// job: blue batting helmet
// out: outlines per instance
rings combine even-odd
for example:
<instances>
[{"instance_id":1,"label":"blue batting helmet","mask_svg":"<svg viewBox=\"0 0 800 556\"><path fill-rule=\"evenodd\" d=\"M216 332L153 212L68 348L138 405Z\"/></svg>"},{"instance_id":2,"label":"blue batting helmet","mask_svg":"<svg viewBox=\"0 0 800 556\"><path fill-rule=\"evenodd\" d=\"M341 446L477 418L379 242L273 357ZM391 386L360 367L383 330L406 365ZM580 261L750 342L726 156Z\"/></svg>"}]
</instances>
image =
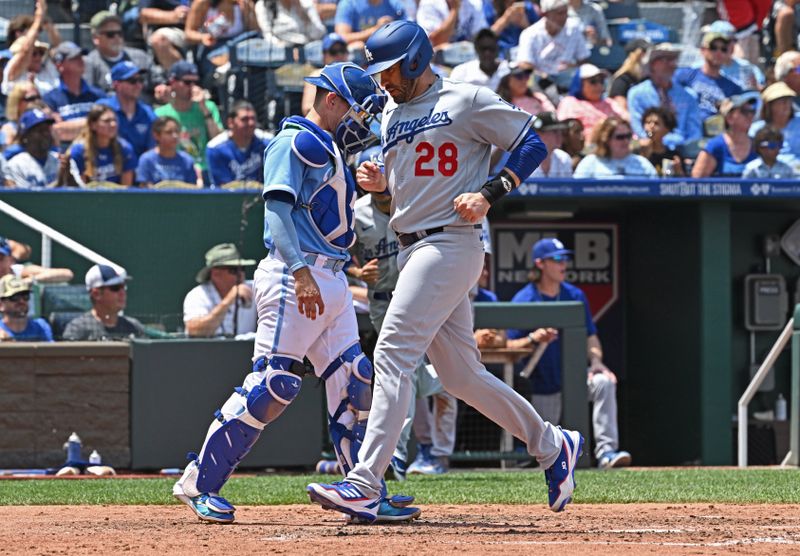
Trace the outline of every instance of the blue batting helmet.
<instances>
[{"instance_id":1,"label":"blue batting helmet","mask_svg":"<svg viewBox=\"0 0 800 556\"><path fill-rule=\"evenodd\" d=\"M401 74L404 78L411 79L419 77L429 65L433 55L433 48L423 28L414 22L405 20L398 20L387 24L376 31L367 41L365 45L365 56L369 65L366 69L367 73L372 74L381 72L401 61Z\"/></svg>"},{"instance_id":2,"label":"blue batting helmet","mask_svg":"<svg viewBox=\"0 0 800 556\"><path fill-rule=\"evenodd\" d=\"M374 143L378 139L370 128L374 116L381 113L386 102L386 97L374 79L358 66L350 62L339 62L325 66L318 77L305 77L306 82L334 93L347 102L351 109L345 114L333 134L339 147L344 151L346 156L357 153Z\"/></svg>"}]
</instances>

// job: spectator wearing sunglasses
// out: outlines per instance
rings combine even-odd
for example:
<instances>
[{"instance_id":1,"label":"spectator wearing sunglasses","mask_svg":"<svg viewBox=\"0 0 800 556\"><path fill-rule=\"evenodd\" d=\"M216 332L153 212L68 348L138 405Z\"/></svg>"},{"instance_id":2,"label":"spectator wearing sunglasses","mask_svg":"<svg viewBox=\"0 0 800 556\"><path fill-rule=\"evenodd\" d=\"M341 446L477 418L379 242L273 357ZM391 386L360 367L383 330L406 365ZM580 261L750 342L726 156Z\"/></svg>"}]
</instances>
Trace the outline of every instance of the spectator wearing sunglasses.
<instances>
[{"instance_id":1,"label":"spectator wearing sunglasses","mask_svg":"<svg viewBox=\"0 0 800 556\"><path fill-rule=\"evenodd\" d=\"M749 131L751 136L764 127L771 127L781 132L783 142L778 156L779 160L791 166L796 173L800 173L800 115L794 111L794 103L797 98L797 93L783 81L778 81L766 88L761 94L762 102L761 119L753 123Z\"/></svg>"},{"instance_id":2,"label":"spectator wearing sunglasses","mask_svg":"<svg viewBox=\"0 0 800 556\"><path fill-rule=\"evenodd\" d=\"M101 341L129 339L133 337L143 337L145 333L142 324L136 319L123 315L127 300L127 282L131 279L124 268L97 264L87 271L85 281L92 306L91 310L69 322L64 330L63 339L77 341Z\"/></svg>"},{"instance_id":3,"label":"spectator wearing sunglasses","mask_svg":"<svg viewBox=\"0 0 800 556\"><path fill-rule=\"evenodd\" d=\"M721 104L720 111L725 123L725 131L709 140L700 152L690 174L695 178L710 177L741 177L745 166L751 161L757 158L753 141L748 133L755 115L758 98L758 92L749 92L726 99Z\"/></svg>"},{"instance_id":4,"label":"spectator wearing sunglasses","mask_svg":"<svg viewBox=\"0 0 800 556\"><path fill-rule=\"evenodd\" d=\"M316 7L316 3L311 0L259 0L255 5L255 14L258 26L265 39L278 46L301 45L323 38L326 32L326 27L322 22Z\"/></svg>"},{"instance_id":5,"label":"spectator wearing sunglasses","mask_svg":"<svg viewBox=\"0 0 800 556\"><path fill-rule=\"evenodd\" d=\"M111 75L114 91L113 95L97 103L110 107L116 114L118 122L118 135L130 143L137 158L154 146L154 139L152 133L152 125L156 117L152 108L140 99L145 79L145 71L131 61L125 60L114 65L111 70Z\"/></svg>"},{"instance_id":6,"label":"spectator wearing sunglasses","mask_svg":"<svg viewBox=\"0 0 800 556\"><path fill-rule=\"evenodd\" d=\"M8 96L6 107L6 121L0 129L3 139L3 146L7 146L12 144L16 141L19 128L19 118L27 109L33 107L37 103L41 103L42 97L32 82L21 82L15 84ZM8 155L7 159L12 158Z\"/></svg>"},{"instance_id":7,"label":"spectator wearing sunglasses","mask_svg":"<svg viewBox=\"0 0 800 556\"><path fill-rule=\"evenodd\" d=\"M595 125L611 116L617 116L623 119L627 119L627 113L614 102L605 96L606 85L608 73L591 64L582 64L576 72L572 80L570 88L567 94L559 103L557 113L559 120L578 119L583 124L585 139L590 142Z\"/></svg>"},{"instance_id":8,"label":"spectator wearing sunglasses","mask_svg":"<svg viewBox=\"0 0 800 556\"><path fill-rule=\"evenodd\" d=\"M621 178L641 178L658 176L656 170L646 158L631 152L632 131L630 125L624 120L616 116L611 116L596 126L592 138L592 142L596 147L594 153L586 156L577 165L573 177L578 178L612 179Z\"/></svg>"},{"instance_id":9,"label":"spectator wearing sunglasses","mask_svg":"<svg viewBox=\"0 0 800 556\"><path fill-rule=\"evenodd\" d=\"M603 362L603 350L586 296L580 288L566 281L567 273L572 254L557 238L540 239L533 247L532 252L535 279L516 293L512 299L514 303L567 301L578 301L584 305L587 334L587 382L589 398L593 405L592 420L595 443L595 455L600 469L627 466L632 462L630 453L619 450L616 391L617 377ZM507 347L516 349L533 348L540 343L546 343L547 347L529 379L532 396L531 402L543 419L555 424L559 423L562 415L562 384L561 347L557 330L549 328L535 330L508 330ZM522 360L519 366L524 367L528 360Z\"/></svg>"},{"instance_id":10,"label":"spectator wearing sunglasses","mask_svg":"<svg viewBox=\"0 0 800 556\"><path fill-rule=\"evenodd\" d=\"M11 274L0 277L0 313L2 313L2 320L0 320L0 342L17 341L24 341L53 342L53 335L50 325L42 318L29 319L28 315L31 293L31 288L28 281L19 278Z\"/></svg>"},{"instance_id":11,"label":"spectator wearing sunglasses","mask_svg":"<svg viewBox=\"0 0 800 556\"><path fill-rule=\"evenodd\" d=\"M748 179L762 179L766 178L777 179L790 179L795 177L795 173L791 166L779 160L778 154L783 144L783 136L780 131L769 127L763 127L754 135L755 150L759 157L746 165L742 177Z\"/></svg>"},{"instance_id":12,"label":"spectator wearing sunglasses","mask_svg":"<svg viewBox=\"0 0 800 556\"><path fill-rule=\"evenodd\" d=\"M114 90L111 69L115 64L125 61L131 62L143 70L145 77L154 66L152 57L142 50L125 45L122 20L119 16L108 11L100 11L91 18L90 23L92 41L95 48L86 55L85 62L84 80L90 85L109 93ZM148 90L152 89L152 83L148 83Z\"/></svg>"},{"instance_id":13,"label":"spectator wearing sunglasses","mask_svg":"<svg viewBox=\"0 0 800 556\"><path fill-rule=\"evenodd\" d=\"M531 79L532 71L515 62L510 62L505 69L500 69L501 77L496 90L498 95L504 100L533 115L543 112L555 112L555 108L546 95L541 92L532 90L529 85Z\"/></svg>"},{"instance_id":14,"label":"spectator wearing sunglasses","mask_svg":"<svg viewBox=\"0 0 800 556\"><path fill-rule=\"evenodd\" d=\"M236 245L229 243L215 245L205 253L205 266L197 273L196 280L199 285L189 291L184 300L184 320L187 336L192 337L233 336L255 332L257 323L256 308L253 302L253 290L252 281L246 281L244 267L254 266L257 261L250 259L242 259Z\"/></svg>"},{"instance_id":15,"label":"spectator wearing sunglasses","mask_svg":"<svg viewBox=\"0 0 800 556\"><path fill-rule=\"evenodd\" d=\"M723 32L714 31L703 34L700 50L704 61L702 66L698 68L679 68L674 75L674 81L688 90L697 98L700 118L704 120L718 113L718 107L724 99L743 93L743 89L732 80L722 75L721 70L730 58L729 53L732 49L731 36Z\"/></svg>"}]
</instances>

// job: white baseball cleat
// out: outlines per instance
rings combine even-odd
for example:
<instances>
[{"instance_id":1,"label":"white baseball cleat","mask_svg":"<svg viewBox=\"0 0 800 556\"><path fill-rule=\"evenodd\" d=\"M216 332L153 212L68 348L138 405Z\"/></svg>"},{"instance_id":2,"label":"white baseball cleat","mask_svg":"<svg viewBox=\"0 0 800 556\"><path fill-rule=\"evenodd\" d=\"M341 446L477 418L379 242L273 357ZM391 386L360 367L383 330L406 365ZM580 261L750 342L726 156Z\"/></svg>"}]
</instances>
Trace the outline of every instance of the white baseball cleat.
<instances>
[{"instance_id":1,"label":"white baseball cleat","mask_svg":"<svg viewBox=\"0 0 800 556\"><path fill-rule=\"evenodd\" d=\"M581 434L576 431L563 430L559 428L563 438L562 447L558 457L551 467L545 470L545 477L548 484L549 504L550 509L555 512L561 512L572 500L572 496L575 486L574 472L578 459L581 454L584 440Z\"/></svg>"}]
</instances>

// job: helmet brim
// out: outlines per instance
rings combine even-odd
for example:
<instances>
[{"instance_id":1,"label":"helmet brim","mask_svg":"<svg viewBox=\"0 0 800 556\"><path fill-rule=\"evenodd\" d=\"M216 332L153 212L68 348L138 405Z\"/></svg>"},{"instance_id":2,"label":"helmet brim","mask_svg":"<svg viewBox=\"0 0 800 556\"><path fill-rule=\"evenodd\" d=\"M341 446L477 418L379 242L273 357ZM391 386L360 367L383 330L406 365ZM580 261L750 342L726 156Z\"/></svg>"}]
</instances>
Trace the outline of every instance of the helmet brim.
<instances>
[{"instance_id":1,"label":"helmet brim","mask_svg":"<svg viewBox=\"0 0 800 556\"><path fill-rule=\"evenodd\" d=\"M365 70L366 74L372 75L383 72L399 62L403 59L404 55L401 55L395 58L381 62L377 62L369 65Z\"/></svg>"},{"instance_id":2,"label":"helmet brim","mask_svg":"<svg viewBox=\"0 0 800 556\"><path fill-rule=\"evenodd\" d=\"M338 93L333 87L328 80L321 76L317 76L313 77L305 77L304 81L315 86L320 87L327 90Z\"/></svg>"}]
</instances>

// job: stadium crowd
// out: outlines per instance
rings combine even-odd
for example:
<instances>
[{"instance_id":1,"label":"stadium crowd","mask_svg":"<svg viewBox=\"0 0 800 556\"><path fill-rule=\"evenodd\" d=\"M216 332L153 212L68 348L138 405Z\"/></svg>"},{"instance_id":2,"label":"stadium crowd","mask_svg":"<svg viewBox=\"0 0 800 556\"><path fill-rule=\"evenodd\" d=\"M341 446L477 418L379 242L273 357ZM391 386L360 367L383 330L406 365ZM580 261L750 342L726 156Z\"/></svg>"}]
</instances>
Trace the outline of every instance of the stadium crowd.
<instances>
[{"instance_id":1,"label":"stadium crowd","mask_svg":"<svg viewBox=\"0 0 800 556\"><path fill-rule=\"evenodd\" d=\"M5 187L25 188L114 186L121 187L223 187L261 180L263 151L272 134L260 127L275 127L279 122L258 121L259 113L249 101L223 98L213 78L231 69L228 50L243 38L260 37L272 48L293 48L320 40L324 62L349 58L363 62L362 44L380 25L398 18L416 19L438 49L436 70L442 75L495 89L501 98L534 115L552 153L536 177L614 178L664 176L787 178L800 172L800 116L796 114L800 89L800 53L796 50L798 26L794 4L777 2L762 21L718 20L703 26L696 50L672 42L649 43L646 29L638 36L619 33L596 2L577 0L342 0L337 3L308 0L140 0L117 14L115 1L89 19L92 48L89 53L73 42L63 40L49 17L47 0L36 0L34 13L14 16L8 27L6 50L0 51L2 120L0 124L0 169ZM617 63L603 57L609 48L624 48L627 57ZM751 46L758 33L771 37L766 54ZM456 49L462 63L447 65ZM720 8L721 18L734 12Z\"/></svg>"}]
</instances>

